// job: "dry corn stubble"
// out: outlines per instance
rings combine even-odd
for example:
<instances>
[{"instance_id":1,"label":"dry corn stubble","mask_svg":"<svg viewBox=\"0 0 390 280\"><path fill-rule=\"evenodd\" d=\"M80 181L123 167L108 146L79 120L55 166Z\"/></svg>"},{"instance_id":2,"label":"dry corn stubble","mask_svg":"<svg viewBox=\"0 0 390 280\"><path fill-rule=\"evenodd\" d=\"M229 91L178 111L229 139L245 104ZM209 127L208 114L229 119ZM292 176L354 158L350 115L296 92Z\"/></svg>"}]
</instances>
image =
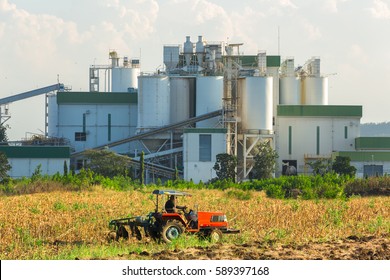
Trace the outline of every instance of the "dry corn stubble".
<instances>
[{"instance_id":1,"label":"dry corn stubble","mask_svg":"<svg viewBox=\"0 0 390 280\"><path fill-rule=\"evenodd\" d=\"M111 219L146 214L154 210L154 204L149 191L143 192L138 191L118 192L98 188L92 191L78 192L57 192L15 196L0 196L0 258L8 259L55 258L63 246L71 247L83 244L89 246L107 245L106 236L109 230L108 223ZM317 201L268 199L263 192L251 192L250 199L242 200L227 195L227 191L213 190L190 190L193 196L178 202L192 208L198 204L198 210L211 211L225 211L232 227L240 229L247 242L254 241L274 241L284 243L299 243L339 239L354 235L380 235L390 233L390 224L389 197L361 198L353 198L347 201L341 200L321 200ZM233 236L229 242L238 241Z\"/></svg>"}]
</instances>

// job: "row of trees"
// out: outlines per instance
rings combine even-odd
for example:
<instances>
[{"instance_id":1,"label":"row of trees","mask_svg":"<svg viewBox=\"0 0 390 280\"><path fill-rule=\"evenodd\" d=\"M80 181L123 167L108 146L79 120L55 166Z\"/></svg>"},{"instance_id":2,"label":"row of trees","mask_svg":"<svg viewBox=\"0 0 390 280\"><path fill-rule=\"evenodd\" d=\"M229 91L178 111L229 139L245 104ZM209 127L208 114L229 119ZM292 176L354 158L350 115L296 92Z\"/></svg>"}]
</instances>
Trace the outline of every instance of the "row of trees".
<instances>
[{"instance_id":1,"label":"row of trees","mask_svg":"<svg viewBox=\"0 0 390 280\"><path fill-rule=\"evenodd\" d=\"M86 163L85 168L93 171L94 173L99 174L105 177L112 178L116 176L132 177L135 180L134 171L132 167L132 161L130 157L122 155L117 154L114 152L106 149L97 151L93 150L89 150L84 153L86 159ZM144 175L145 174L144 153L142 150L140 158L140 169L137 176L142 186L145 182Z\"/></svg>"},{"instance_id":2,"label":"row of trees","mask_svg":"<svg viewBox=\"0 0 390 280\"><path fill-rule=\"evenodd\" d=\"M275 150L273 150L269 142L264 142L258 145L258 152L254 159L254 165L250 175L250 179L267 179L272 177L276 166L276 160L278 156ZM356 168L350 165L350 158L348 157L337 156L334 162L330 159L321 159L307 164L313 169L313 175L323 175L333 172L340 175L346 175L352 177L354 177L356 173ZM237 169L238 161L235 156L224 153L217 155L216 162L214 166L218 180L228 180L235 181L237 174Z\"/></svg>"},{"instance_id":3,"label":"row of trees","mask_svg":"<svg viewBox=\"0 0 390 280\"><path fill-rule=\"evenodd\" d=\"M275 170L275 166L276 160L278 156L275 150L271 146L269 142L261 142L257 147L257 154L254 158L254 165L252 170L250 174L250 179L260 179L271 178ZM216 155L216 162L213 168L216 172L218 180L228 180L235 181L237 174L237 168L238 162L237 157L224 153Z\"/></svg>"},{"instance_id":4,"label":"row of trees","mask_svg":"<svg viewBox=\"0 0 390 280\"><path fill-rule=\"evenodd\" d=\"M112 178L118 175L140 180L141 184L144 184L144 154L142 151L140 162L140 169L137 176L132 175L135 173L131 166L131 159L126 156L119 155L109 150L98 150L100 151L89 150L84 153L86 160L85 168L90 170L105 177ZM271 178L275 172L276 160L278 156L275 150L271 146L269 142L262 142L256 147L257 151L257 155L253 159L254 163L253 168L250 174L250 179L264 179ZM314 175L323 175L332 172L347 175L354 177L356 172L356 168L350 165L350 159L346 157L336 157L335 163L327 159L318 160L309 164L312 169ZM225 180L236 181L238 161L235 156L224 153L217 155L214 167L218 180ZM0 153L0 181L7 177L7 174L11 167L5 154ZM0 142L7 142L6 128L0 124ZM68 168L64 169L64 175ZM175 175L176 179L178 179L178 174Z\"/></svg>"},{"instance_id":5,"label":"row of trees","mask_svg":"<svg viewBox=\"0 0 390 280\"><path fill-rule=\"evenodd\" d=\"M276 160L278 156L275 150L271 146L268 142L263 142L257 146L257 154L254 158L254 165L252 170L250 174L250 179L260 179L271 178L275 170L275 166ZM216 172L218 180L228 180L235 181L237 173L237 168L238 162L237 157L225 153L216 155L216 162L213 168Z\"/></svg>"},{"instance_id":6,"label":"row of trees","mask_svg":"<svg viewBox=\"0 0 390 280\"><path fill-rule=\"evenodd\" d=\"M329 173L333 172L340 175L346 175L352 177L356 176L356 169L355 167L350 165L350 158L348 157L337 156L334 162L331 161L333 160L327 159L320 159L316 161L307 164L313 169L313 174L316 175L326 175L324 174Z\"/></svg>"}]
</instances>

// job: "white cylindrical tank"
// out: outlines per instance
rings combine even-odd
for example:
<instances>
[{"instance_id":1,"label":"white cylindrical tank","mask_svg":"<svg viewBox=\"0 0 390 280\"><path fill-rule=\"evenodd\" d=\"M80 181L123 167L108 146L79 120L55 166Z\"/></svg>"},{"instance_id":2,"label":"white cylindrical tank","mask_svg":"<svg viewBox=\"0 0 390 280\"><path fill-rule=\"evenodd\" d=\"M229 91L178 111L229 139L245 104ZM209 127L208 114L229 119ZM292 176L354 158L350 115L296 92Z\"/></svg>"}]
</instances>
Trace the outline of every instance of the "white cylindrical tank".
<instances>
[{"instance_id":1,"label":"white cylindrical tank","mask_svg":"<svg viewBox=\"0 0 390 280\"><path fill-rule=\"evenodd\" d=\"M301 92L302 100L302 104L307 105L328 105L328 77L309 77L302 78L302 87Z\"/></svg>"},{"instance_id":2,"label":"white cylindrical tank","mask_svg":"<svg viewBox=\"0 0 390 280\"><path fill-rule=\"evenodd\" d=\"M292 105L301 105L301 83L299 77L289 76L285 76L287 77L281 77L279 81L280 91L279 100L279 104Z\"/></svg>"},{"instance_id":3,"label":"white cylindrical tank","mask_svg":"<svg viewBox=\"0 0 390 280\"><path fill-rule=\"evenodd\" d=\"M272 131L272 127L273 123L272 121L273 107L273 77L247 77L245 83L245 88L243 92L242 101L242 126L243 130L263 130Z\"/></svg>"},{"instance_id":4,"label":"white cylindrical tank","mask_svg":"<svg viewBox=\"0 0 390 280\"><path fill-rule=\"evenodd\" d=\"M202 76L196 78L196 116L198 116L214 111L218 110L222 108L223 88L223 76ZM215 127L218 125L219 119L218 117L210 119L204 121L198 122L196 126L205 128L206 127Z\"/></svg>"},{"instance_id":5,"label":"white cylindrical tank","mask_svg":"<svg viewBox=\"0 0 390 280\"><path fill-rule=\"evenodd\" d=\"M190 118L190 78L182 77L176 77L172 76L170 79L170 122L173 123L179 122Z\"/></svg>"},{"instance_id":6,"label":"white cylindrical tank","mask_svg":"<svg viewBox=\"0 0 390 280\"><path fill-rule=\"evenodd\" d=\"M140 74L140 68L135 68L120 67L116 68L112 68L112 86L111 91L114 92L129 92L129 88L138 88L138 77Z\"/></svg>"},{"instance_id":7,"label":"white cylindrical tank","mask_svg":"<svg viewBox=\"0 0 390 280\"><path fill-rule=\"evenodd\" d=\"M59 137L58 132L58 112L57 95L55 94L51 94L49 95L48 96L48 136L51 137Z\"/></svg>"},{"instance_id":8,"label":"white cylindrical tank","mask_svg":"<svg viewBox=\"0 0 390 280\"><path fill-rule=\"evenodd\" d=\"M143 131L167 125L170 123L170 85L168 76L154 75L152 76L139 76L138 79L138 122L137 127L139 131Z\"/></svg>"}]
</instances>

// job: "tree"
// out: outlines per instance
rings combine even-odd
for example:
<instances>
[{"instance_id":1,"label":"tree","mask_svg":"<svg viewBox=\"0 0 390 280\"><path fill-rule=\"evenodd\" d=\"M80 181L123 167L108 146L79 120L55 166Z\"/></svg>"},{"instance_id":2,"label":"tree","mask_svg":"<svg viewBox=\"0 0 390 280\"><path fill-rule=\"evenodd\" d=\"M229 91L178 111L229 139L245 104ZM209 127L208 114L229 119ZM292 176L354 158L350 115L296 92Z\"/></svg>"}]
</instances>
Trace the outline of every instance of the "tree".
<instances>
[{"instance_id":1,"label":"tree","mask_svg":"<svg viewBox=\"0 0 390 280\"><path fill-rule=\"evenodd\" d=\"M131 161L129 157L116 154L116 153L107 149L102 150L97 151L93 150L89 150L85 152L85 156L87 160L86 169L90 169L94 172L103 176L112 178L112 177L120 175L125 176L129 176L129 168Z\"/></svg>"},{"instance_id":2,"label":"tree","mask_svg":"<svg viewBox=\"0 0 390 280\"><path fill-rule=\"evenodd\" d=\"M9 177L8 175L8 171L12 168L8 161L7 157L4 152L0 152L0 180L3 180Z\"/></svg>"},{"instance_id":3,"label":"tree","mask_svg":"<svg viewBox=\"0 0 390 280\"><path fill-rule=\"evenodd\" d=\"M313 162L308 163L308 164L313 170L313 174L316 175L323 175L330 172L332 169L332 164L330 159L320 159Z\"/></svg>"},{"instance_id":4,"label":"tree","mask_svg":"<svg viewBox=\"0 0 390 280\"><path fill-rule=\"evenodd\" d=\"M276 160L278 156L275 150L271 147L270 142L266 141L268 142L263 142L258 145L257 150L258 148L258 153L254 158L254 166L252 170L252 174L251 178L256 179L261 179L270 178L272 177L274 172L275 172L275 166Z\"/></svg>"},{"instance_id":5,"label":"tree","mask_svg":"<svg viewBox=\"0 0 390 280\"><path fill-rule=\"evenodd\" d=\"M346 175L351 177L355 177L356 172L356 168L355 167L350 165L350 161L351 161L350 157L338 156L337 155L335 161L332 166L333 171L340 175Z\"/></svg>"},{"instance_id":6,"label":"tree","mask_svg":"<svg viewBox=\"0 0 390 280\"><path fill-rule=\"evenodd\" d=\"M63 168L64 170L63 175L66 176L68 175L68 167L67 162L65 159Z\"/></svg>"},{"instance_id":7,"label":"tree","mask_svg":"<svg viewBox=\"0 0 390 280\"><path fill-rule=\"evenodd\" d=\"M237 159L234 155L230 155L226 153L224 153L216 155L216 162L213 168L216 172L217 176L219 180L230 180L234 182L236 179L236 175Z\"/></svg>"},{"instance_id":8,"label":"tree","mask_svg":"<svg viewBox=\"0 0 390 280\"><path fill-rule=\"evenodd\" d=\"M8 137L6 131L8 127L9 129L9 126L7 125L0 124L0 143L2 142L6 142L8 141Z\"/></svg>"}]
</instances>

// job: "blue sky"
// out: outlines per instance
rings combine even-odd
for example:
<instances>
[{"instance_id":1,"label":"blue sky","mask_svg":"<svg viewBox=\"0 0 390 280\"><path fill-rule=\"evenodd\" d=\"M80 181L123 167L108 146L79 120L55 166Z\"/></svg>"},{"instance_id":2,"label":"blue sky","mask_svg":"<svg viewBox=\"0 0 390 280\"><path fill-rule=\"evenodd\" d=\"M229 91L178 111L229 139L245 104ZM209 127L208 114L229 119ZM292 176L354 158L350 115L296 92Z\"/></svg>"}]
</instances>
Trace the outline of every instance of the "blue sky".
<instances>
[{"instance_id":1,"label":"blue sky","mask_svg":"<svg viewBox=\"0 0 390 280\"><path fill-rule=\"evenodd\" d=\"M364 1L342 0L245 0L239 1L205 0L84 0L80 1L70 0L0 0L0 98L56 83L58 74L61 82L77 90L88 90L88 69L91 64L107 64L109 50L114 49L122 56L141 57L141 71L153 71L162 64L162 50L164 44L182 44L188 34L194 42L199 34L209 41L226 41L245 44L240 50L245 54L255 54L260 50L266 50L268 55L278 54L278 27L280 31L280 56L285 57L294 57L296 65L301 65L313 56L321 57L321 73L329 75L329 104L346 105L363 105L363 122L375 122L390 121L390 36L390 0L368 0ZM44 130L44 98L38 97L10 104L11 119L7 122L12 128L8 131L9 138L16 140L30 135L24 132L39 133Z\"/></svg>"}]
</instances>

